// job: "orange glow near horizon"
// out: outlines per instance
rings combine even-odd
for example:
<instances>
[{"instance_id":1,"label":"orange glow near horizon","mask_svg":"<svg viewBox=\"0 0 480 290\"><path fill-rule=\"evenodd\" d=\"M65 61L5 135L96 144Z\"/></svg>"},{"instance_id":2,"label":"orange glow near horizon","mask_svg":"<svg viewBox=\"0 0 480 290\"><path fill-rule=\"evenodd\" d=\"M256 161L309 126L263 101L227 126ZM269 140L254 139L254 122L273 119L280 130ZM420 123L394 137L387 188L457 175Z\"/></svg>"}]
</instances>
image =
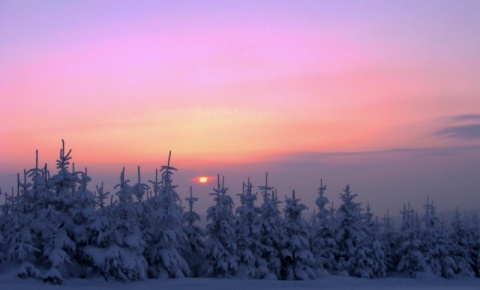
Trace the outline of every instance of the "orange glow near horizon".
<instances>
[{"instance_id":1,"label":"orange glow near horizon","mask_svg":"<svg viewBox=\"0 0 480 290\"><path fill-rule=\"evenodd\" d=\"M200 183L207 183L208 182L208 178L204 176L200 177L198 178L200 179L198 179Z\"/></svg>"}]
</instances>

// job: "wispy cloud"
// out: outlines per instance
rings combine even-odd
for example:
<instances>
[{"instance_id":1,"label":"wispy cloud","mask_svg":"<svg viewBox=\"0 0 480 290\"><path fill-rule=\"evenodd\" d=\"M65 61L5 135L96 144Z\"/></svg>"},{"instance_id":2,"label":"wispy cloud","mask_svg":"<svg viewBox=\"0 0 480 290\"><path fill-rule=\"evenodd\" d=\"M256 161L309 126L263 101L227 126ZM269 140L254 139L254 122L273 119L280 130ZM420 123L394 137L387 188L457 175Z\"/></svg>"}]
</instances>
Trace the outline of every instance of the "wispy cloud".
<instances>
[{"instance_id":1,"label":"wispy cloud","mask_svg":"<svg viewBox=\"0 0 480 290\"><path fill-rule=\"evenodd\" d=\"M454 121L480 121L480 114L464 114L462 115L457 115L452 117L451 119Z\"/></svg>"},{"instance_id":2,"label":"wispy cloud","mask_svg":"<svg viewBox=\"0 0 480 290\"><path fill-rule=\"evenodd\" d=\"M441 136L449 138L461 139L474 140L480 140L480 124L470 124L468 125L463 125L453 126L447 127L437 131L435 134L437 136Z\"/></svg>"},{"instance_id":3,"label":"wispy cloud","mask_svg":"<svg viewBox=\"0 0 480 290\"><path fill-rule=\"evenodd\" d=\"M480 114L471 113L473 114L462 114L450 116L443 118L440 124L437 124L437 128L432 132L432 136L445 138L453 140L462 141L473 141L480 140Z\"/></svg>"},{"instance_id":4,"label":"wispy cloud","mask_svg":"<svg viewBox=\"0 0 480 290\"><path fill-rule=\"evenodd\" d=\"M277 160L297 160L301 162L308 160L315 162L324 159L341 157L346 158L350 157L355 158L379 158L382 156L386 156L413 157L442 156L457 155L471 152L480 151L480 145L474 145L470 146L457 146L441 147L437 148L433 147L417 148L398 148L382 150L366 151L333 152L298 152L284 155Z\"/></svg>"}]
</instances>

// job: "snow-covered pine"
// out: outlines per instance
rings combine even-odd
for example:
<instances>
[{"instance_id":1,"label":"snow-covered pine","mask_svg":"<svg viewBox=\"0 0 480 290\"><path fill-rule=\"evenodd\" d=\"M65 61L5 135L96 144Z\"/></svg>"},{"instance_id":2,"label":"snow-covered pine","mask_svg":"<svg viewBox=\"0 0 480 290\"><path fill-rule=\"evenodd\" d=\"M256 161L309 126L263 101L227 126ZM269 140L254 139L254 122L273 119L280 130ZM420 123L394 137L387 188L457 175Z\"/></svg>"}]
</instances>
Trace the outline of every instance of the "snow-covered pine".
<instances>
[{"instance_id":1,"label":"snow-covered pine","mask_svg":"<svg viewBox=\"0 0 480 290\"><path fill-rule=\"evenodd\" d=\"M441 276L441 270L440 259L437 247L437 243L439 242L440 230L440 224L438 219L435 215L435 208L432 201L431 204L427 196L427 201L424 207L425 212L422 218L423 226L421 229L421 245L420 249L424 257L427 266L426 270L432 273Z\"/></svg>"},{"instance_id":2,"label":"snow-covered pine","mask_svg":"<svg viewBox=\"0 0 480 290\"><path fill-rule=\"evenodd\" d=\"M234 226L234 217L233 210L234 204L232 199L227 193L228 188L224 188L224 178L220 185L220 176L218 176L218 184L217 188L213 188L213 193L210 194L214 196L215 205L211 206L207 209L207 221L209 221L206 228L205 257L203 268L207 276L214 277L229 277L236 276L238 269L236 240Z\"/></svg>"},{"instance_id":3,"label":"snow-covered pine","mask_svg":"<svg viewBox=\"0 0 480 290\"><path fill-rule=\"evenodd\" d=\"M158 178L158 174L159 172L157 168L155 174L155 179L154 181L150 180L147 181L152 184L153 189L153 193L154 197L158 196L158 192L159 193L162 186L162 181L160 180L159 182Z\"/></svg>"},{"instance_id":4,"label":"snow-covered pine","mask_svg":"<svg viewBox=\"0 0 480 290\"><path fill-rule=\"evenodd\" d=\"M62 149L60 149L60 155L58 160L56 161L57 165L58 173L48 178L48 183L47 185L54 193L47 197L47 204L53 206L56 211L63 212L68 212L72 205L73 201L73 195L76 190L78 179L76 172L69 170L70 161L72 158L70 155L72 151L71 149L66 153L64 140L62 140Z\"/></svg>"},{"instance_id":5,"label":"snow-covered pine","mask_svg":"<svg viewBox=\"0 0 480 290\"><path fill-rule=\"evenodd\" d=\"M367 234L367 239L366 248L372 249L367 251L367 253L371 253L370 259L366 259L371 261L370 267L372 267L373 275L369 278L378 277L386 277L387 267L385 261L385 254L380 235L380 227L378 221L374 221L369 204L367 204L366 211L363 216L363 220L365 225L365 230Z\"/></svg>"},{"instance_id":6,"label":"snow-covered pine","mask_svg":"<svg viewBox=\"0 0 480 290\"><path fill-rule=\"evenodd\" d=\"M26 278L30 277L37 278L41 278L40 270L38 268L37 257L40 253L38 246L38 241L32 227L34 217L33 213L25 210L24 200L24 196L20 194L20 186L25 190L29 190L29 186L26 182L26 172L24 172L24 181L22 185L20 183L20 178L17 174L17 195L14 194L13 189L11 195L6 194L5 203L2 207L3 208L2 231L5 236L4 238L5 260L17 267L16 272L20 278Z\"/></svg>"},{"instance_id":7,"label":"snow-covered pine","mask_svg":"<svg viewBox=\"0 0 480 290\"><path fill-rule=\"evenodd\" d=\"M110 271L108 263L115 260L108 258L106 254L108 248L116 243L113 234L115 225L111 224L109 220L112 219L113 214L111 213L113 204L110 206L106 206L105 201L110 193L110 192L104 190L104 185L102 181L101 186L96 186L95 206L96 210L94 214L94 220L86 227L88 238L88 244L84 247L83 252L87 264L86 277L90 277L98 275L102 275L107 280L111 277L117 277L109 273Z\"/></svg>"},{"instance_id":8,"label":"snow-covered pine","mask_svg":"<svg viewBox=\"0 0 480 290\"><path fill-rule=\"evenodd\" d=\"M76 244L68 235L66 228L67 224L64 219L64 215L51 206L39 215L40 219L37 221L42 221L44 224L41 231L41 248L42 258L39 265L48 270L43 277L44 281L56 284L63 284L64 278L68 277L69 272L68 265L72 264L72 257L75 253L76 249Z\"/></svg>"},{"instance_id":9,"label":"snow-covered pine","mask_svg":"<svg viewBox=\"0 0 480 290\"><path fill-rule=\"evenodd\" d=\"M190 270L187 262L181 254L188 246L188 240L186 235L182 226L183 213L183 209L180 203L180 199L175 189L178 185L173 185L172 175L176 168L170 166L171 152L169 154L167 165L161 166L160 172L162 179L161 187L156 195L152 197L150 202L153 210L151 219L149 225L149 229L147 234L149 242L147 254L147 259L149 263L149 273L150 277L163 277L178 278L190 275ZM159 183L154 183L154 191L157 184Z\"/></svg>"},{"instance_id":10,"label":"snow-covered pine","mask_svg":"<svg viewBox=\"0 0 480 290\"><path fill-rule=\"evenodd\" d=\"M439 239L436 248L437 257L438 257L441 268L441 272L440 275L445 278L450 278L454 276L457 268L456 262L453 258L453 249L454 245L451 243L445 221L442 219L440 222Z\"/></svg>"},{"instance_id":11,"label":"snow-covered pine","mask_svg":"<svg viewBox=\"0 0 480 290\"><path fill-rule=\"evenodd\" d=\"M198 277L202 275L201 268L202 261L205 254L205 248L204 239L205 235L203 230L195 223L201 220L200 216L193 210L194 204L198 199L197 197L193 197L192 188L190 186L190 196L184 199L188 202L189 207L188 211L184 213L183 218L183 225L185 233L187 237L188 242L183 254L189 266L191 273L191 277Z\"/></svg>"},{"instance_id":12,"label":"snow-covered pine","mask_svg":"<svg viewBox=\"0 0 480 290\"><path fill-rule=\"evenodd\" d=\"M260 236L262 256L267 261L267 266L271 275L280 279L281 277L281 264L280 249L286 238L283 225L283 221L279 207L280 202L275 191L273 186L268 186L268 172L266 172L265 185L258 187L263 197L263 202L259 209L259 214L261 230Z\"/></svg>"},{"instance_id":13,"label":"snow-covered pine","mask_svg":"<svg viewBox=\"0 0 480 290\"><path fill-rule=\"evenodd\" d=\"M5 242L3 233L5 225L4 222L5 221L4 212L1 206L0 207L0 265L4 260L5 255L4 250L4 242ZM0 188L0 198L3 194L1 187Z\"/></svg>"},{"instance_id":14,"label":"snow-covered pine","mask_svg":"<svg viewBox=\"0 0 480 290\"><path fill-rule=\"evenodd\" d=\"M382 244L385 256L385 263L388 272L393 272L396 270L396 266L398 262L399 257L395 253L395 246L397 239L397 232L394 227L393 221L389 214L389 209L387 209L387 214L383 218L382 227L382 231L380 237Z\"/></svg>"},{"instance_id":15,"label":"snow-covered pine","mask_svg":"<svg viewBox=\"0 0 480 290\"><path fill-rule=\"evenodd\" d=\"M70 266L75 261L76 255L76 244L73 238L74 221L71 212L75 206L75 200L74 193L76 192L79 181L78 174L69 168L71 157L70 155L72 150L66 151L64 140L62 140L62 146L57 164L57 173L50 177L47 170L46 174L47 180L45 190L38 186L33 196L39 196L43 200L32 209L36 217L32 222L33 230L38 238L38 247L43 255L38 257L38 265L48 271L42 276L45 281L55 284L62 284L64 278L76 275L75 271Z\"/></svg>"},{"instance_id":16,"label":"snow-covered pine","mask_svg":"<svg viewBox=\"0 0 480 290\"><path fill-rule=\"evenodd\" d=\"M281 279L292 280L301 280L312 279L316 277L314 270L315 268L315 260L311 251L308 239L309 227L308 223L302 216L302 211L309 209L303 204L299 203L300 199L296 198L294 189L290 198L286 196L285 199L285 206L284 210L285 216L284 228L285 232L285 237L280 251L281 255L282 270L281 271Z\"/></svg>"},{"instance_id":17,"label":"snow-covered pine","mask_svg":"<svg viewBox=\"0 0 480 290\"><path fill-rule=\"evenodd\" d=\"M323 181L321 178L320 182L320 186L318 189L318 196L316 200L316 204L318 208L318 211L314 217L315 221L312 226L309 237L312 254L313 254L316 262L316 268L319 270L335 271L335 250L337 246L335 238L335 229L330 216L330 210L326 207L329 202L328 198L324 195L327 189L327 185L323 185Z\"/></svg>"},{"instance_id":18,"label":"snow-covered pine","mask_svg":"<svg viewBox=\"0 0 480 290\"><path fill-rule=\"evenodd\" d=\"M77 277L85 277L87 273L88 259L85 257L83 249L89 242L89 233L88 228L91 223L95 221L95 198L94 193L87 188L88 184L91 180L88 174L86 167L84 172L77 172L78 180L79 185L73 195L72 205L69 210L68 214L72 221L71 225L67 230L68 235L76 245L76 250L72 257L72 264L69 268L69 275Z\"/></svg>"},{"instance_id":19,"label":"snow-covered pine","mask_svg":"<svg viewBox=\"0 0 480 290\"><path fill-rule=\"evenodd\" d=\"M113 230L111 225L108 220L111 215L109 211L113 208L107 205L105 201L111 193L104 190L104 186L103 181L100 186L96 186L95 202L95 206L96 210L94 214L94 218L92 222L87 226L88 238L89 238L88 245L93 245L102 248L104 248L113 243L113 239L112 234Z\"/></svg>"},{"instance_id":20,"label":"snow-covered pine","mask_svg":"<svg viewBox=\"0 0 480 290\"><path fill-rule=\"evenodd\" d=\"M137 167L137 182L131 187L132 195L135 201L133 204L138 222L139 230L141 237L145 244L146 249L149 242L150 237L147 233L151 225L151 216L153 212L152 208L148 202L149 201L144 201L144 197L150 188L146 183L142 183L140 166Z\"/></svg>"},{"instance_id":21,"label":"snow-covered pine","mask_svg":"<svg viewBox=\"0 0 480 290\"><path fill-rule=\"evenodd\" d=\"M405 205L401 212L402 218L402 223L400 229L396 246L396 255L400 258L396 267L397 272L408 274L412 278L416 277L419 272L425 272L428 266L427 265L424 256L421 251L421 245L422 243L420 235L420 225L416 211L411 208L409 203L407 208Z\"/></svg>"},{"instance_id":22,"label":"snow-covered pine","mask_svg":"<svg viewBox=\"0 0 480 290\"><path fill-rule=\"evenodd\" d=\"M370 278L376 277L377 275L382 276L381 264L385 262L380 260L383 253L379 253L382 247L376 247L375 252L372 248L372 235L365 220L365 216L361 212L361 204L353 201L357 194L352 194L348 184L340 195L342 202L336 213L337 219L337 229L336 234L337 247L336 258L338 271L347 271L348 274L355 277Z\"/></svg>"},{"instance_id":23,"label":"snow-covered pine","mask_svg":"<svg viewBox=\"0 0 480 290\"><path fill-rule=\"evenodd\" d=\"M100 186L96 185L95 205L96 208L101 210L102 212L106 205L106 201L110 192L107 191L106 193L104 190L104 183L102 182Z\"/></svg>"},{"instance_id":24,"label":"snow-covered pine","mask_svg":"<svg viewBox=\"0 0 480 290\"><path fill-rule=\"evenodd\" d=\"M253 187L249 178L247 182L243 184L243 191L240 195L241 205L236 209L237 217L235 229L235 233L237 237L238 273L239 276L251 278L263 278L269 274L269 270L267 265L267 261L262 257L261 230L261 226L259 218L259 208L255 204L257 197L257 193L253 194L252 189Z\"/></svg>"},{"instance_id":25,"label":"snow-covered pine","mask_svg":"<svg viewBox=\"0 0 480 290\"><path fill-rule=\"evenodd\" d=\"M450 237L450 241L452 248L452 254L455 264L455 275L462 276L474 276L475 274L472 265L474 265L471 254L471 249L472 245L475 241L474 240L473 232L471 230L472 228L467 224L467 220L462 220L460 213L457 208L452 223L452 231Z\"/></svg>"},{"instance_id":26,"label":"snow-covered pine","mask_svg":"<svg viewBox=\"0 0 480 290\"><path fill-rule=\"evenodd\" d=\"M148 265L144 256L146 244L143 237L136 210L136 206L133 200L131 187L128 180L125 179L125 168L123 168L120 177L120 183L115 186L117 196L118 200L109 207L98 211L100 215L96 221L90 225L88 230L92 235L90 238L94 245L85 246L84 251L92 266L90 270L91 275L97 273L101 275L106 279L110 277L123 281L142 280L146 278Z\"/></svg>"},{"instance_id":27,"label":"snow-covered pine","mask_svg":"<svg viewBox=\"0 0 480 290\"><path fill-rule=\"evenodd\" d=\"M471 216L471 223L472 241L470 249L470 255L472 263L472 269L477 277L480 277L480 221L479 217L477 213L476 213Z\"/></svg>"},{"instance_id":28,"label":"snow-covered pine","mask_svg":"<svg viewBox=\"0 0 480 290\"><path fill-rule=\"evenodd\" d=\"M132 186L132 194L136 201L141 202L142 202L145 194L150 188L147 184L141 182L141 179L140 166L138 166L137 171L138 176L138 180L137 183Z\"/></svg>"}]
</instances>

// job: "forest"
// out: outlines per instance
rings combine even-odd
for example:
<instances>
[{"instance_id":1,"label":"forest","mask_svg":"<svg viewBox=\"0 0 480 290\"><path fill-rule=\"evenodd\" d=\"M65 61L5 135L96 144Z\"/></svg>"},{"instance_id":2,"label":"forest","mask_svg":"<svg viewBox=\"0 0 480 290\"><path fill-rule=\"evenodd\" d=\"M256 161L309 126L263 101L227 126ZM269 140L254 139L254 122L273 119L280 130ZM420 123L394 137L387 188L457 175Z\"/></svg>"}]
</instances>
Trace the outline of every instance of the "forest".
<instances>
[{"instance_id":1,"label":"forest","mask_svg":"<svg viewBox=\"0 0 480 290\"><path fill-rule=\"evenodd\" d=\"M477 214L466 215L457 210L453 219L447 222L437 217L434 204L428 200L418 212L408 203L400 207L401 223L395 227L390 216L376 217L370 209L355 200L357 196L347 184L339 196L339 206L335 208L325 195L327 186L320 181L313 217L305 217L306 206L293 191L282 199L273 186L268 183L268 172L263 185L253 186L248 179L244 184L237 206L220 176L211 194L212 204L207 211L206 227L199 226L200 216L195 210L196 198L191 189L188 196L180 198L173 180L176 169L169 162L155 171L155 180L142 181L139 167L136 181L130 181L122 170L118 183L110 193L102 184L92 185L87 169L77 172L72 163L71 150L66 151L64 141L54 170L38 165L38 151L35 167L18 174L18 187L10 191L0 191L3 201L0 212L0 271L12 271L20 278L31 278L54 284L63 284L67 278L99 278L126 281L190 277L237 278L291 280L317 279L329 274L368 278L376 278L397 275L412 277L425 272L445 278L462 277L480 277L480 224Z\"/></svg>"}]
</instances>

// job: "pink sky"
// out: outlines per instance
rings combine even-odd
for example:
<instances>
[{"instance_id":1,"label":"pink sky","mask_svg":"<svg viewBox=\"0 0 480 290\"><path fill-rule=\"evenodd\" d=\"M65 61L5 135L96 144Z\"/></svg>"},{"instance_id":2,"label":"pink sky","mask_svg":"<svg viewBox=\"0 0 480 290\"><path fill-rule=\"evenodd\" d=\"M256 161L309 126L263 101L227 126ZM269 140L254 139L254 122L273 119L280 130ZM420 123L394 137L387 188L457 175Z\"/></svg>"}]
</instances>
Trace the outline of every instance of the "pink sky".
<instances>
[{"instance_id":1,"label":"pink sky","mask_svg":"<svg viewBox=\"0 0 480 290\"><path fill-rule=\"evenodd\" d=\"M299 154L328 154L406 149L417 150L447 150L480 146L480 81L479 1L341 1L242 1L237 3L165 1L116 2L62 1L1 1L0 6L0 88L2 120L0 126L0 171L6 184L12 173L32 166L35 149L40 149L41 161L53 165L63 138L73 150L75 160L82 165L114 168L114 176L125 165L163 163L169 150L173 150L177 165L193 176L197 174L216 174L215 170L228 170L241 176L244 164L271 164L263 167L283 172L276 162L288 160ZM368 167L360 174L348 174L348 170L341 171L344 184L368 176ZM462 169L462 161L480 157L476 148L453 160ZM469 196L480 190L477 182L468 187ZM426 168L435 167L440 159L421 163ZM393 156L382 156L382 161L394 166ZM346 166L360 164L357 158L349 158ZM309 181L314 193L317 178ZM437 192L438 188L432 184L430 191Z\"/></svg>"}]
</instances>

